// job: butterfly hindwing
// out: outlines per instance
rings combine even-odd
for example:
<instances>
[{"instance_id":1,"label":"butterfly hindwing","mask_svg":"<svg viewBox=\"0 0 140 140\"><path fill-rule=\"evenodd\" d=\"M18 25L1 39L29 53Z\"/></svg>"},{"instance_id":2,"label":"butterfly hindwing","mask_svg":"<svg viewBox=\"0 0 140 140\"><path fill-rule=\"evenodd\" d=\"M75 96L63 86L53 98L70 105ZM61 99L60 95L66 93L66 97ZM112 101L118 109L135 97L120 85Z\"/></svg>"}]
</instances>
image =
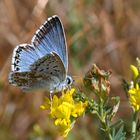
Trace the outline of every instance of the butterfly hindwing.
<instances>
[{"instance_id":1,"label":"butterfly hindwing","mask_svg":"<svg viewBox=\"0 0 140 140\"><path fill-rule=\"evenodd\" d=\"M59 78L61 82L65 80L66 75L66 71L63 63L60 57L54 52L51 53L39 59L34 63L30 66L30 70L34 72L43 76L47 75L48 77L48 75L51 76L55 76Z\"/></svg>"},{"instance_id":2,"label":"butterfly hindwing","mask_svg":"<svg viewBox=\"0 0 140 140\"><path fill-rule=\"evenodd\" d=\"M11 84L18 86L22 89L25 90L29 90L41 88L45 88L50 91L54 89L60 82L64 81L66 76L66 72L64 66L61 59L60 58L56 53L52 52L52 53L45 56L39 59L31 65L28 72L17 72L19 71L12 72L10 73L9 80Z\"/></svg>"}]
</instances>

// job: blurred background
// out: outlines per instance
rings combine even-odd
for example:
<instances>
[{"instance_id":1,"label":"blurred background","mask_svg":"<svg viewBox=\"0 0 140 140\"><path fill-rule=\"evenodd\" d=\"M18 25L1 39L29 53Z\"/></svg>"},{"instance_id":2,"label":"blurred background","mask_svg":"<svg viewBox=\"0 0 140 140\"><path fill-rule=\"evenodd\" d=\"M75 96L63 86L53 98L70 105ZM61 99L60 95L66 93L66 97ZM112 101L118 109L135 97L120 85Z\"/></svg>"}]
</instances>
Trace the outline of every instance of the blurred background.
<instances>
[{"instance_id":1,"label":"blurred background","mask_svg":"<svg viewBox=\"0 0 140 140\"><path fill-rule=\"evenodd\" d=\"M39 106L43 101L45 93L41 93L34 94L33 92L26 94L16 87L9 85L8 80L8 76L10 69L12 52L16 45L27 42L30 43L32 36L39 26L49 17L53 15L58 15L61 19L63 23L67 40L69 57L69 73L75 77L75 82L80 88L81 84L81 79L94 62L101 68L105 70L112 70L111 85L111 96L121 96L121 101L120 108L118 113L116 119L120 117L125 120L125 124L129 125L130 114L131 112L125 93L122 86L122 79L124 78L130 80L131 76L129 68L129 64L135 64L135 58L140 56L140 0L81 0L77 1L73 0L21 0L0 0L0 140L63 140L63 138L59 136L52 122L47 116L47 112L39 110ZM94 140L103 139L98 130L99 125L95 118L90 115L86 115L85 117L78 119L77 123L66 139L69 140ZM129 132L129 127L125 129Z\"/></svg>"}]
</instances>

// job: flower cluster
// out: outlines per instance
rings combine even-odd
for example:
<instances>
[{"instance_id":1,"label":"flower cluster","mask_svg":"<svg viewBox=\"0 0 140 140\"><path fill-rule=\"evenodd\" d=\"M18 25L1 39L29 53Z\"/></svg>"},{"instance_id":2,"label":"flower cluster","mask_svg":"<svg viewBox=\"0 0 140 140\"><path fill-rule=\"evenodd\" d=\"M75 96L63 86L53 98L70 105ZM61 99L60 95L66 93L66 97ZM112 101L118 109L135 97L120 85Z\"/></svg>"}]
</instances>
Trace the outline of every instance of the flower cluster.
<instances>
[{"instance_id":1,"label":"flower cluster","mask_svg":"<svg viewBox=\"0 0 140 140\"><path fill-rule=\"evenodd\" d=\"M139 71L137 67L133 65L131 65L130 68L133 74L133 80L132 80L130 85L129 88L128 92L129 96L129 101L131 105L132 109L133 107L134 112L140 110L140 95L139 80L138 79L139 75Z\"/></svg>"},{"instance_id":2,"label":"flower cluster","mask_svg":"<svg viewBox=\"0 0 140 140\"><path fill-rule=\"evenodd\" d=\"M82 101L76 102L73 98L73 94L75 90L75 89L71 88L73 89L68 90L65 92L63 91L61 96L58 98L55 94L53 97L51 102L49 98L45 98L44 104L40 106L41 109L46 110L50 110L49 114L50 118L53 118L54 120L55 125L58 126L59 131L65 138L69 132L72 128L75 122L76 118L77 118L83 114L84 114L86 106L87 106L87 102L80 102Z\"/></svg>"},{"instance_id":3,"label":"flower cluster","mask_svg":"<svg viewBox=\"0 0 140 140\"><path fill-rule=\"evenodd\" d=\"M138 84L136 84L136 87L131 87L128 92L129 94L129 101L134 110L135 111L136 111L140 110L140 89Z\"/></svg>"}]
</instances>

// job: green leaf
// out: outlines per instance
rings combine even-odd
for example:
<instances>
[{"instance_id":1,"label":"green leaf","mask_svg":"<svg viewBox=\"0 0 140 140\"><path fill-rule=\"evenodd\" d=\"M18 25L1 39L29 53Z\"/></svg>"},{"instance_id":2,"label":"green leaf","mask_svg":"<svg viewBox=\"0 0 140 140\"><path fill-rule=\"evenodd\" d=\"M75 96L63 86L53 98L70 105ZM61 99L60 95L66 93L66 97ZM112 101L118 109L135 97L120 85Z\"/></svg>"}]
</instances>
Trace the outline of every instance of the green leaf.
<instances>
[{"instance_id":1,"label":"green leaf","mask_svg":"<svg viewBox=\"0 0 140 140\"><path fill-rule=\"evenodd\" d=\"M126 133L124 131L124 124L123 126L122 122L118 121L120 122L118 122L113 125L115 127L112 127L112 134L111 132L112 138L114 140L126 140L126 136L125 138ZM118 127L119 127L119 128L118 129Z\"/></svg>"}]
</instances>

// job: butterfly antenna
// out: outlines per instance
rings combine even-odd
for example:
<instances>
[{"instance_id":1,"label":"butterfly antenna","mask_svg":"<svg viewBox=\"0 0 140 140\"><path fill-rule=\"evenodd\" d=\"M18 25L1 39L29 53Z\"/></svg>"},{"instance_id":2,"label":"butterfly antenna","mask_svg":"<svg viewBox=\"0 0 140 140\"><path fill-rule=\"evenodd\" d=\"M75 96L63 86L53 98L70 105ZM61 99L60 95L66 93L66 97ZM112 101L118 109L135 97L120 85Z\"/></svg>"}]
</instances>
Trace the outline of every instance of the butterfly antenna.
<instances>
[{"instance_id":1,"label":"butterfly antenna","mask_svg":"<svg viewBox=\"0 0 140 140\"><path fill-rule=\"evenodd\" d=\"M77 76L75 75L71 77L77 78L80 78L81 80L81 76Z\"/></svg>"},{"instance_id":2,"label":"butterfly antenna","mask_svg":"<svg viewBox=\"0 0 140 140\"><path fill-rule=\"evenodd\" d=\"M81 80L86 79L90 80L94 78L93 77L89 78L90 77L82 77L81 79L81 76L72 76L73 78L77 78Z\"/></svg>"},{"instance_id":3,"label":"butterfly antenna","mask_svg":"<svg viewBox=\"0 0 140 140\"><path fill-rule=\"evenodd\" d=\"M84 83L83 82L84 77L78 76L72 76L74 80L73 79L74 82L73 83L77 85L82 84L80 83Z\"/></svg>"}]
</instances>

